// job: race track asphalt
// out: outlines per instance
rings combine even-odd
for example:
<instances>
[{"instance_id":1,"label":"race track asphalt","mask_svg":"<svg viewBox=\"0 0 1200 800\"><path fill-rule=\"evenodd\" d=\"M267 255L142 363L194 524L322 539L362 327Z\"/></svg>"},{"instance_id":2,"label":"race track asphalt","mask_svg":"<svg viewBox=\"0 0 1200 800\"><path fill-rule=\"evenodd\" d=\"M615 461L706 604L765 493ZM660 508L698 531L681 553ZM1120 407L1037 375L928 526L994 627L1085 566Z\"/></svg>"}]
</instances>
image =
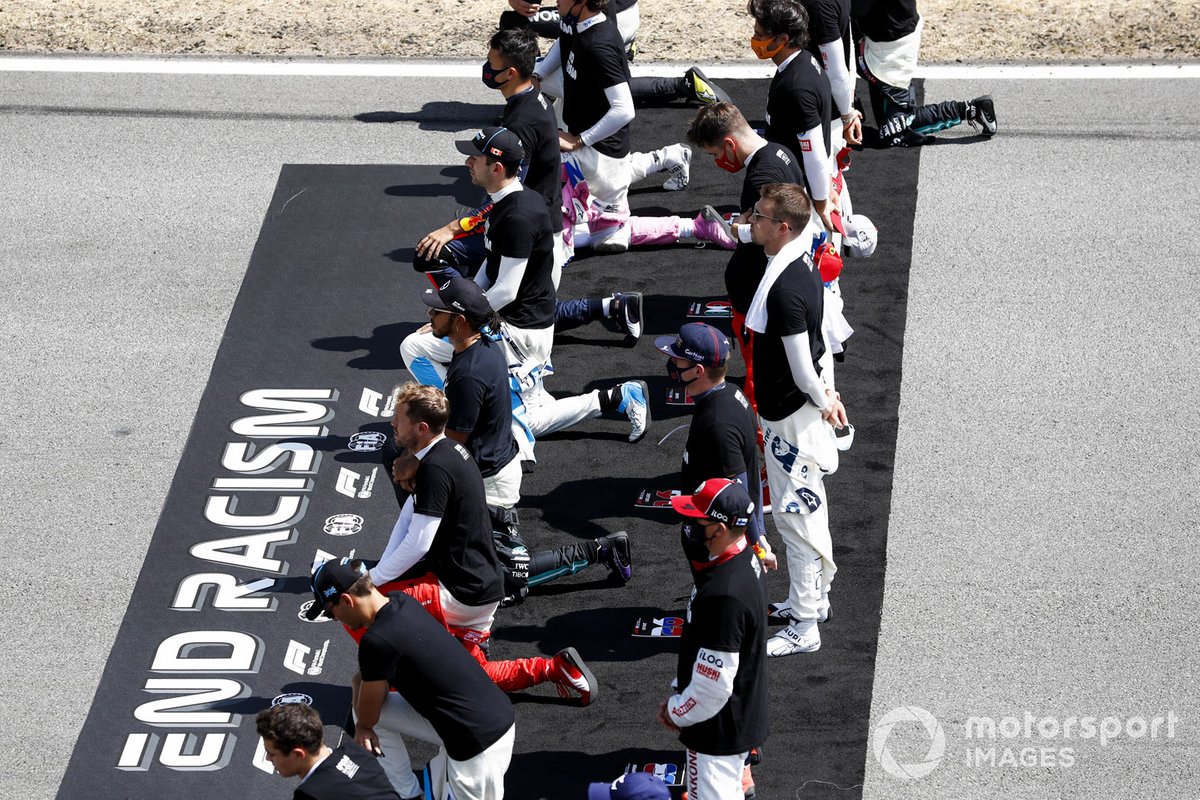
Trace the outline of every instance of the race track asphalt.
<instances>
[{"instance_id":1,"label":"race track asphalt","mask_svg":"<svg viewBox=\"0 0 1200 800\"><path fill-rule=\"evenodd\" d=\"M992 142L927 146L921 156L885 594L863 794L869 797L1188 797L1200 793L1195 656L1197 557L1197 339L1198 191L1193 157L1200 127L1193 80L938 81L925 84L929 100L994 94L1002 131ZM10 608L3 621L4 793L44 799L55 794L119 624L281 166L288 163L457 164L451 134L473 127L470 104L493 102L477 81L6 73L0 83L0 256L6 268L0 473L6 520L1 535ZM937 724L921 728L892 710L923 708ZM1084 739L1083 717L1119 733ZM797 797L854 795L810 784ZM997 724L996 740L972 738L990 720Z\"/></svg>"}]
</instances>

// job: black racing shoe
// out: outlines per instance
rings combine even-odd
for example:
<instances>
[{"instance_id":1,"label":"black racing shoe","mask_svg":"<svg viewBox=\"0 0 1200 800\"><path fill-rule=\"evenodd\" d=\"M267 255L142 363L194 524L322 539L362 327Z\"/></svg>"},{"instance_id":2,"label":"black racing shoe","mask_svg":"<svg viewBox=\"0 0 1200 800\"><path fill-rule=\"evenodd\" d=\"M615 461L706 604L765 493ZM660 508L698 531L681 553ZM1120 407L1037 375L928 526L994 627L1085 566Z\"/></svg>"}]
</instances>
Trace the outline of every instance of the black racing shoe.
<instances>
[{"instance_id":1,"label":"black racing shoe","mask_svg":"<svg viewBox=\"0 0 1200 800\"><path fill-rule=\"evenodd\" d=\"M929 142L931 138L918 133L909 126L913 118L911 115L898 114L891 117L879 130L880 143L884 147L912 147L924 145Z\"/></svg>"},{"instance_id":2,"label":"black racing shoe","mask_svg":"<svg viewBox=\"0 0 1200 800\"><path fill-rule=\"evenodd\" d=\"M699 67L694 66L687 70L683 78L685 91L684 98L704 104L713 105L719 103L728 103L732 100L727 93L705 76Z\"/></svg>"},{"instance_id":3,"label":"black racing shoe","mask_svg":"<svg viewBox=\"0 0 1200 800\"><path fill-rule=\"evenodd\" d=\"M609 316L618 320L622 325L631 345L637 343L642 333L642 294L638 292L615 292L612 296Z\"/></svg>"},{"instance_id":4,"label":"black racing shoe","mask_svg":"<svg viewBox=\"0 0 1200 800\"><path fill-rule=\"evenodd\" d=\"M997 132L998 128L995 112L993 98L989 95L984 95L967 103L967 121L985 137L991 137Z\"/></svg>"},{"instance_id":5,"label":"black racing shoe","mask_svg":"<svg viewBox=\"0 0 1200 800\"><path fill-rule=\"evenodd\" d=\"M622 583L626 583L632 578L632 567L631 550L628 535L624 530L594 540L599 547L595 563L605 563L613 574L619 578Z\"/></svg>"}]
</instances>

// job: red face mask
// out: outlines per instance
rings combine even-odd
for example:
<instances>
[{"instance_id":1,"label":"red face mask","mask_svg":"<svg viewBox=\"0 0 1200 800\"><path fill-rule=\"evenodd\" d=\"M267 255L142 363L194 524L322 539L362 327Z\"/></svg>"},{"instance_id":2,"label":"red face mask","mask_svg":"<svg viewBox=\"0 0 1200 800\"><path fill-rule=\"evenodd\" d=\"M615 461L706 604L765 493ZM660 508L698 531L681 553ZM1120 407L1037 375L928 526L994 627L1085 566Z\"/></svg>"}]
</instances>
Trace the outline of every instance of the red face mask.
<instances>
[{"instance_id":1,"label":"red face mask","mask_svg":"<svg viewBox=\"0 0 1200 800\"><path fill-rule=\"evenodd\" d=\"M781 51L787 44L787 37L777 46L773 48L769 47L769 43L780 35L775 36L765 36L761 38L753 35L750 41L752 50L759 59L766 60L771 59Z\"/></svg>"},{"instance_id":2,"label":"red face mask","mask_svg":"<svg viewBox=\"0 0 1200 800\"><path fill-rule=\"evenodd\" d=\"M736 145L734 145L733 157L729 158L726 154L730 147L733 143L731 139L727 138L723 140L723 148L721 154L714 157L714 163L719 167L731 173L736 173L740 171L744 165L737 162L736 157Z\"/></svg>"}]
</instances>

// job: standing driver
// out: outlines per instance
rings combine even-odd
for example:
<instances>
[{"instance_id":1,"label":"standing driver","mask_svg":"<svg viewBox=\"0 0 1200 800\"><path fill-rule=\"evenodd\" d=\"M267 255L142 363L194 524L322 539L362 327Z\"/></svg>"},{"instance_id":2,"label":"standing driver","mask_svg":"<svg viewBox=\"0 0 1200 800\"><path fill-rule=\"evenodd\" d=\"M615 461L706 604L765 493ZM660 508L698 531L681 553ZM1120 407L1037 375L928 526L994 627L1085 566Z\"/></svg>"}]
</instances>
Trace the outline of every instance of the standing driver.
<instances>
[{"instance_id":1,"label":"standing driver","mask_svg":"<svg viewBox=\"0 0 1200 800\"><path fill-rule=\"evenodd\" d=\"M766 600L762 566L745 540L745 529L754 506L741 484L716 477L701 484L693 494L674 497L671 505L691 523L685 539L695 584L680 645L676 682L679 691L665 700L659 710L659 722L676 732L687 749L686 764L687 795L696 800L742 798L744 785L752 785L745 763L751 749L763 744L768 734L766 659L764 653L766 637Z\"/></svg>"}]
</instances>

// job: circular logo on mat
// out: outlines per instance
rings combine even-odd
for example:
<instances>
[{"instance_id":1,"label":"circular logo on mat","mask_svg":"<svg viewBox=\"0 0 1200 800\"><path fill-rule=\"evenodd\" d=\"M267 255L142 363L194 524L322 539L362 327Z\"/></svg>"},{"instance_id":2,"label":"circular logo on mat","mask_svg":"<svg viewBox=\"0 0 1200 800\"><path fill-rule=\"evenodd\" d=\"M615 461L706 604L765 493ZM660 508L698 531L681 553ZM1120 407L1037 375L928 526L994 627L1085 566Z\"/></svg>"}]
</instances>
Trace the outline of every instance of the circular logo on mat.
<instances>
[{"instance_id":1,"label":"circular logo on mat","mask_svg":"<svg viewBox=\"0 0 1200 800\"><path fill-rule=\"evenodd\" d=\"M306 613L316 600L310 600L302 604L298 612L298 618L306 622L313 623L321 623L331 621L330 618L320 614L316 619L312 620L307 619Z\"/></svg>"},{"instance_id":2,"label":"circular logo on mat","mask_svg":"<svg viewBox=\"0 0 1200 800\"><path fill-rule=\"evenodd\" d=\"M381 450L386 443L387 439L386 434L376 431L364 431L352 435L349 440L348 445L349 449L356 452L371 452Z\"/></svg>"},{"instance_id":3,"label":"circular logo on mat","mask_svg":"<svg viewBox=\"0 0 1200 800\"><path fill-rule=\"evenodd\" d=\"M327 518L323 529L325 533L336 536L347 536L359 533L363 528L364 518L358 515L345 513L333 515Z\"/></svg>"},{"instance_id":4,"label":"circular logo on mat","mask_svg":"<svg viewBox=\"0 0 1200 800\"><path fill-rule=\"evenodd\" d=\"M311 706L314 702L312 697L306 694L300 693L286 693L277 696L272 700L271 705L274 706L297 703L303 704Z\"/></svg>"}]
</instances>

